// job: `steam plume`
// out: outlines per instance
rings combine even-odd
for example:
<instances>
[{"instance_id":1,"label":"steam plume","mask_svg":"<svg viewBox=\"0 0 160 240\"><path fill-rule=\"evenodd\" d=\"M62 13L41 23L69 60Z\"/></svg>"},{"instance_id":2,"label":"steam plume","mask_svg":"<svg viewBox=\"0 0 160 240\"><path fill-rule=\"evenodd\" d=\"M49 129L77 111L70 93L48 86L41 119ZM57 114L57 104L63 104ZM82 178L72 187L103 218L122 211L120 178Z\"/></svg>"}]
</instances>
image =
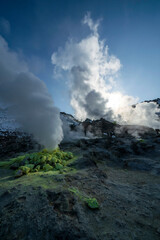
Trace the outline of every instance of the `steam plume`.
<instances>
[{"instance_id":1,"label":"steam plume","mask_svg":"<svg viewBox=\"0 0 160 240\"><path fill-rule=\"evenodd\" d=\"M52 99L48 92L44 82L31 73L29 71L26 63L21 60L16 52L11 51L8 46L5 40L0 36L0 102L6 106L8 106L9 113L13 115L20 124L23 129L27 132L33 134L36 139L42 144L49 148L55 148L63 138L62 130L62 125L59 114L59 110L55 107L54 107Z\"/></svg>"},{"instance_id":2,"label":"steam plume","mask_svg":"<svg viewBox=\"0 0 160 240\"><path fill-rule=\"evenodd\" d=\"M88 25L91 31L90 35L78 42L68 41L63 49L59 47L58 51L52 54L52 63L54 64L55 70L68 72L70 80L69 85L70 85L71 105L75 112L76 117L83 120L87 118L96 119L103 117L111 121L116 121L122 124L136 124L150 126L155 128L159 126L159 120L158 122L156 112L160 112L156 103L139 103L134 109L132 105L137 103L138 99L133 98L132 96L124 95L119 91L115 91L116 79L118 76L118 72L121 68L121 64L119 59L113 55L109 55L108 47L104 41L100 40L98 32L99 20L95 24L88 13L84 18L83 23Z\"/></svg>"}]
</instances>

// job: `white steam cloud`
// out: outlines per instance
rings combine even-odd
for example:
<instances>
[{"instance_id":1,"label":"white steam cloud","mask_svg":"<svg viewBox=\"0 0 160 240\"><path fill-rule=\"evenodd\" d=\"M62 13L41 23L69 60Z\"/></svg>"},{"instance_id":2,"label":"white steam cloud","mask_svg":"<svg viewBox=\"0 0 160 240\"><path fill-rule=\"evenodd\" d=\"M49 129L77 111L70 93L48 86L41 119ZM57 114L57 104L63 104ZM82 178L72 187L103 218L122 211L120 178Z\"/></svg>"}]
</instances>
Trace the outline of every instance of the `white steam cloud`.
<instances>
[{"instance_id":1,"label":"white steam cloud","mask_svg":"<svg viewBox=\"0 0 160 240\"><path fill-rule=\"evenodd\" d=\"M112 55L109 55L108 47L104 41L100 40L98 32L99 20L95 24L88 13L84 18L83 23L88 25L91 31L90 35L78 42L67 41L64 48L59 48L58 51L52 54L52 62L57 72L64 71L68 72L70 80L69 82L71 99L71 105L75 112L75 116L79 119L87 119L85 118L97 119L103 117L111 121L116 121L122 124L136 124L148 126L156 128L160 127L160 123L156 114L155 113L160 111L156 103L139 103L134 109L132 105L137 103L138 99L123 94L119 91L115 91L114 88L116 85L116 79L118 76L118 72L121 67L120 59Z\"/></svg>"},{"instance_id":2,"label":"white steam cloud","mask_svg":"<svg viewBox=\"0 0 160 240\"><path fill-rule=\"evenodd\" d=\"M23 129L27 132L33 134L36 139L47 148L55 148L59 144L62 139L63 135L62 130L62 124L60 118L59 110L53 105L53 100L49 94L44 82L31 73L29 71L26 63L21 60L16 52L11 51L8 46L5 40L0 36L0 103L8 107L9 113L13 115L20 124Z\"/></svg>"}]
</instances>

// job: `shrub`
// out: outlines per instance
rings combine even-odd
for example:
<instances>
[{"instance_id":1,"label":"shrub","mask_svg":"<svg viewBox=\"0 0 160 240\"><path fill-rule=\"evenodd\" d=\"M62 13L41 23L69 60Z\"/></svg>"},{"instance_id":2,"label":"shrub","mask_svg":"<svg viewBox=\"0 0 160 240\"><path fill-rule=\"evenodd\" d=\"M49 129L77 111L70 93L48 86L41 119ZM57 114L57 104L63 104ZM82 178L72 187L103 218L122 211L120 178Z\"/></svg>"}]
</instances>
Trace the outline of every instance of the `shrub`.
<instances>
[{"instance_id":1,"label":"shrub","mask_svg":"<svg viewBox=\"0 0 160 240\"><path fill-rule=\"evenodd\" d=\"M93 209L97 209L99 208L99 204L96 198L92 198L85 195L81 193L78 189L74 188L69 188L69 191L73 192L78 198L86 203L89 208Z\"/></svg>"},{"instance_id":2,"label":"shrub","mask_svg":"<svg viewBox=\"0 0 160 240\"><path fill-rule=\"evenodd\" d=\"M25 164L25 166L30 168L32 170L33 169L35 165L33 164Z\"/></svg>"},{"instance_id":3,"label":"shrub","mask_svg":"<svg viewBox=\"0 0 160 240\"><path fill-rule=\"evenodd\" d=\"M48 150L47 149L43 149L42 152L43 153L48 153Z\"/></svg>"},{"instance_id":4,"label":"shrub","mask_svg":"<svg viewBox=\"0 0 160 240\"><path fill-rule=\"evenodd\" d=\"M56 154L56 156L59 160L63 158L63 154L60 152L56 152L55 156Z\"/></svg>"},{"instance_id":5,"label":"shrub","mask_svg":"<svg viewBox=\"0 0 160 240\"><path fill-rule=\"evenodd\" d=\"M63 169L60 169L59 172L61 174L63 174Z\"/></svg>"},{"instance_id":6,"label":"shrub","mask_svg":"<svg viewBox=\"0 0 160 240\"><path fill-rule=\"evenodd\" d=\"M38 172L40 169L40 165L37 165L34 170L36 172Z\"/></svg>"},{"instance_id":7,"label":"shrub","mask_svg":"<svg viewBox=\"0 0 160 240\"><path fill-rule=\"evenodd\" d=\"M63 166L66 166L67 165L67 161L63 160L61 161Z\"/></svg>"},{"instance_id":8,"label":"shrub","mask_svg":"<svg viewBox=\"0 0 160 240\"><path fill-rule=\"evenodd\" d=\"M63 168L63 165L59 163L56 163L55 166L56 170L59 170Z\"/></svg>"},{"instance_id":9,"label":"shrub","mask_svg":"<svg viewBox=\"0 0 160 240\"><path fill-rule=\"evenodd\" d=\"M84 201L86 202L88 207L92 209L96 209L99 208L99 204L96 198L88 198Z\"/></svg>"},{"instance_id":10,"label":"shrub","mask_svg":"<svg viewBox=\"0 0 160 240\"><path fill-rule=\"evenodd\" d=\"M49 154L47 157L47 161L50 162L52 159L52 155Z\"/></svg>"},{"instance_id":11,"label":"shrub","mask_svg":"<svg viewBox=\"0 0 160 240\"><path fill-rule=\"evenodd\" d=\"M44 172L45 171L49 171L53 170L53 167L51 165L47 164L46 163L43 167Z\"/></svg>"},{"instance_id":12,"label":"shrub","mask_svg":"<svg viewBox=\"0 0 160 240\"><path fill-rule=\"evenodd\" d=\"M67 160L68 159L72 159L73 158L73 154L71 152L67 152L66 155Z\"/></svg>"},{"instance_id":13,"label":"shrub","mask_svg":"<svg viewBox=\"0 0 160 240\"><path fill-rule=\"evenodd\" d=\"M26 166L22 166L18 169L22 170L23 174L27 174L32 170L28 167Z\"/></svg>"},{"instance_id":14,"label":"shrub","mask_svg":"<svg viewBox=\"0 0 160 240\"><path fill-rule=\"evenodd\" d=\"M57 158L56 157L52 157L51 162L52 164L56 164L57 162Z\"/></svg>"},{"instance_id":15,"label":"shrub","mask_svg":"<svg viewBox=\"0 0 160 240\"><path fill-rule=\"evenodd\" d=\"M16 158L10 159L10 161L2 162L0 163L0 167L6 167L11 168L15 170L20 170L19 173L23 172L23 174L27 174L30 172L37 172L41 170L45 171L58 170L61 172L59 173L63 172L63 168L67 165L67 161L73 158L74 157L72 153L68 152L63 152L58 148L54 150L50 150L44 149L41 151L37 153L33 153L22 155L24 156L19 156Z\"/></svg>"}]
</instances>

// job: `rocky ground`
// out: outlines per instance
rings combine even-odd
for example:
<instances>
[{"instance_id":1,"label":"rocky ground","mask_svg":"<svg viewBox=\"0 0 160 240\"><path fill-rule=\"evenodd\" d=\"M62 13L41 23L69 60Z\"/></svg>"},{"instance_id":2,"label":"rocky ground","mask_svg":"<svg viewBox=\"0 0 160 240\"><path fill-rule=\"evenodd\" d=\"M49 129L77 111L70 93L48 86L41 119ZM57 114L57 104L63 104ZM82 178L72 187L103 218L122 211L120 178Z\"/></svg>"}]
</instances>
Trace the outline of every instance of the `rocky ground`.
<instances>
[{"instance_id":1,"label":"rocky ground","mask_svg":"<svg viewBox=\"0 0 160 240\"><path fill-rule=\"evenodd\" d=\"M79 239L88 240L160 240L160 135L151 132L138 139L128 134L119 136L111 135L101 138L75 140L71 142L65 142L61 144L60 148L64 150L73 152L78 158L70 164L70 172L61 174L58 172L46 172L32 173L17 179L14 178L14 171L0 168L0 239L5 240L52 240L74 240ZM71 188L76 189L84 196L96 198L99 203L99 209L90 209L84 201L70 190ZM15 145L15 152L10 141L9 145L12 150L4 153L6 148L3 141L3 159L15 155L16 151L22 152L23 148L18 149L16 146L21 146L21 141ZM25 146L30 143L32 148L31 140L25 140ZM24 152L29 151L29 147L24 150Z\"/></svg>"},{"instance_id":2,"label":"rocky ground","mask_svg":"<svg viewBox=\"0 0 160 240\"><path fill-rule=\"evenodd\" d=\"M55 172L44 172L32 173L15 180L14 171L2 168L0 170L0 239L17 240L25 239L30 240L35 239L39 240L62 239L74 240L79 239L95 239L106 240L135 239L139 240L160 239L160 138L159 130L156 131L150 128L139 126L120 126L115 123L111 123L103 119L92 121L89 119L83 122L78 121L72 116L61 112L61 116L64 124L64 132L66 135L60 146L62 150L73 152L77 159L69 165L70 171L65 173ZM27 152L39 151L42 147L31 136L24 133L15 131L9 120L10 131L5 131L5 128L0 131L0 157L1 161L9 159ZM96 198L99 204L99 208L95 209L89 208L83 198ZM79 194L75 194L75 189Z\"/></svg>"},{"instance_id":3,"label":"rocky ground","mask_svg":"<svg viewBox=\"0 0 160 240\"><path fill-rule=\"evenodd\" d=\"M18 132L13 132L9 133L8 131L0 131L0 157L1 161L7 159L18 156L20 154L24 152L31 151L36 151L42 148L41 147L35 140L33 140L31 136L23 134L24 133Z\"/></svg>"}]
</instances>

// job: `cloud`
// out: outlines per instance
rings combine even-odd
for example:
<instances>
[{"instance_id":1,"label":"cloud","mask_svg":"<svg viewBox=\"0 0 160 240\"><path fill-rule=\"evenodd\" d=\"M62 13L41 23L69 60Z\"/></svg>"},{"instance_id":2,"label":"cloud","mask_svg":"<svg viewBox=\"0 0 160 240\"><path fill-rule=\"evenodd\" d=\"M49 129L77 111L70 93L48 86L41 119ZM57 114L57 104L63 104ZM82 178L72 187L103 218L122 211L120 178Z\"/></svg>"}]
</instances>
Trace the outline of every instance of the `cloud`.
<instances>
[{"instance_id":1,"label":"cloud","mask_svg":"<svg viewBox=\"0 0 160 240\"><path fill-rule=\"evenodd\" d=\"M93 117L86 111L87 107L87 95L94 90L98 94L103 98L102 105L104 102L108 102L107 95L108 97L108 90L112 87L110 83L113 75L116 75L121 66L119 59L114 56L110 56L108 52L108 46L105 46L103 41L100 41L97 33L96 32L99 24L93 25L93 21L92 21L87 14L87 19L85 16L84 23L89 24L93 32L89 36L77 43L71 41L66 43L64 49L59 48L57 52L52 54L52 63L58 68L62 70L70 72L70 84L71 104L75 111L76 117L83 119L87 117ZM94 112L94 103L92 107Z\"/></svg>"},{"instance_id":2,"label":"cloud","mask_svg":"<svg viewBox=\"0 0 160 240\"><path fill-rule=\"evenodd\" d=\"M42 144L48 148L55 148L59 144L62 139L63 135L62 130L62 123L60 117L59 110L54 106L53 101L51 97L48 92L47 88L43 81L38 78L33 74L29 72L27 64L20 58L16 52L10 50L6 41L1 37L0 38L0 98L0 102L6 106L8 106L9 113L14 116L23 129L25 131L34 135L35 138Z\"/></svg>"},{"instance_id":3,"label":"cloud","mask_svg":"<svg viewBox=\"0 0 160 240\"><path fill-rule=\"evenodd\" d=\"M98 34L98 29L101 19L99 19L95 22L94 23L90 15L90 11L89 13L88 11L84 18L82 22L83 24L87 24L92 32L94 33L94 35Z\"/></svg>"},{"instance_id":4,"label":"cloud","mask_svg":"<svg viewBox=\"0 0 160 240\"><path fill-rule=\"evenodd\" d=\"M7 35L11 34L10 33L10 25L9 21L4 18L0 18L0 28L3 33Z\"/></svg>"},{"instance_id":5,"label":"cloud","mask_svg":"<svg viewBox=\"0 0 160 240\"><path fill-rule=\"evenodd\" d=\"M88 103L84 105L84 107L86 111L93 119L98 117L100 116L104 116L105 114L105 105L107 104L107 100L103 99L100 94L101 93L99 93L94 90L92 90L92 92L91 90L85 98L85 102ZM93 103L94 101L94 105Z\"/></svg>"},{"instance_id":6,"label":"cloud","mask_svg":"<svg viewBox=\"0 0 160 240\"><path fill-rule=\"evenodd\" d=\"M156 129L160 128L160 120L157 114L155 113L160 113L160 107L159 109L157 103L153 102L141 102L143 103L138 103L135 107L127 106L126 105L125 109L120 109L119 113L121 116L123 125L124 124L130 124L148 126Z\"/></svg>"},{"instance_id":7,"label":"cloud","mask_svg":"<svg viewBox=\"0 0 160 240\"><path fill-rule=\"evenodd\" d=\"M51 60L55 70L62 73L67 72L68 74L70 91L71 101L71 105L75 112L75 116L79 119L86 119L87 117L93 119L104 117L108 120L112 121L116 121L122 124L140 124L155 127L159 126L159 122L157 120L157 116L155 113L160 111L160 110L156 104L138 104L136 108L133 108L132 105L137 103L138 99L131 96L125 95L118 90L115 91L116 82L121 65L120 60L115 56L109 54L109 49L104 40L100 40L98 32L99 21L94 22L91 18L89 13L83 18L83 24L87 24L91 31L90 35L78 42L75 42L71 40L66 42L64 48L60 48L52 54Z\"/></svg>"}]
</instances>

